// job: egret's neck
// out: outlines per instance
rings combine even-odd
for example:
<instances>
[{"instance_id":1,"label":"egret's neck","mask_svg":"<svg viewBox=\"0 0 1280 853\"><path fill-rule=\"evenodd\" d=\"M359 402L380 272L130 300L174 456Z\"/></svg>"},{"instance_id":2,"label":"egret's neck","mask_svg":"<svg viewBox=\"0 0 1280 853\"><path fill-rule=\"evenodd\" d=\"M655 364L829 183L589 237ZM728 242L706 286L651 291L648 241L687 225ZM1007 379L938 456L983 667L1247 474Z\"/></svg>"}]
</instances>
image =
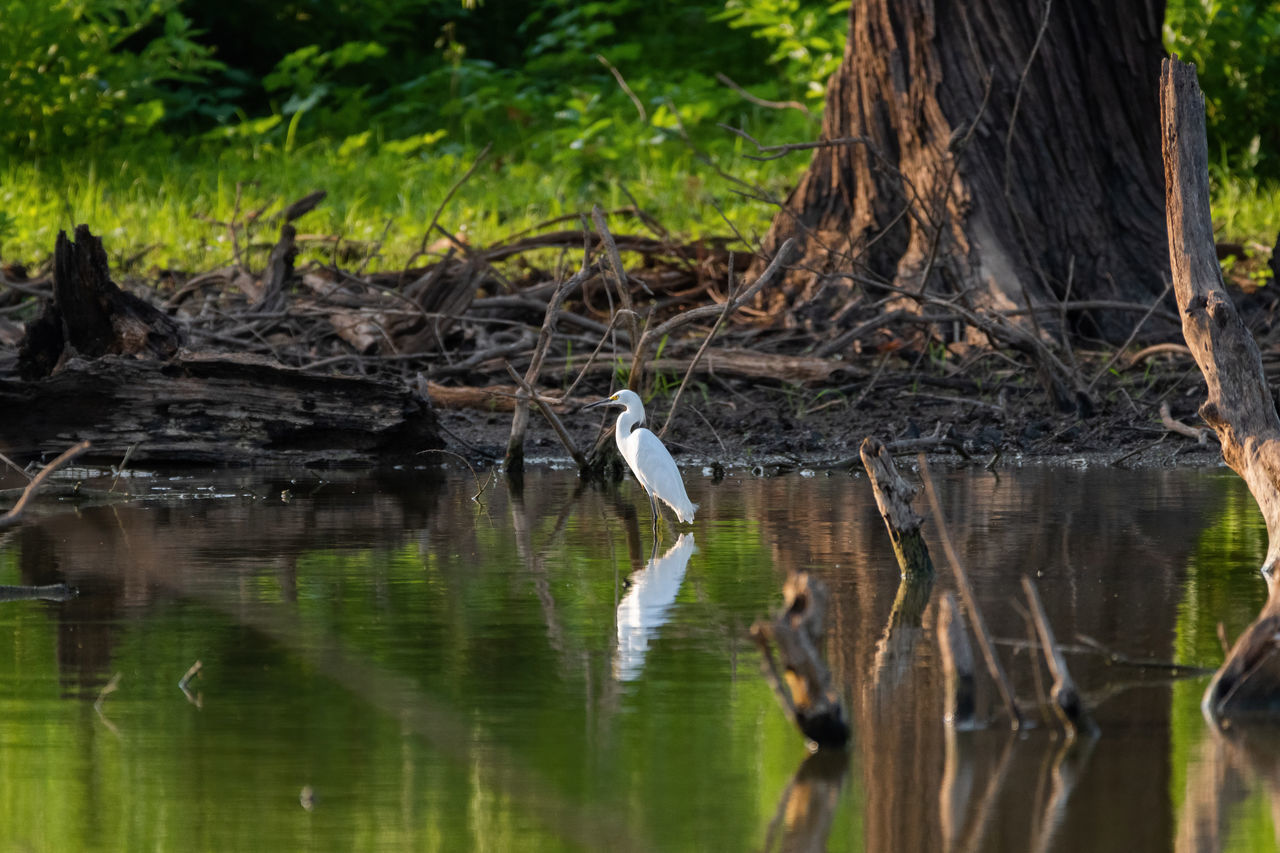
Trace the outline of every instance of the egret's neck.
<instances>
[{"instance_id":1,"label":"egret's neck","mask_svg":"<svg viewBox=\"0 0 1280 853\"><path fill-rule=\"evenodd\" d=\"M636 411L634 407L628 406L619 416L616 423L616 438L620 442L631 434L633 429L644 421L644 411Z\"/></svg>"}]
</instances>

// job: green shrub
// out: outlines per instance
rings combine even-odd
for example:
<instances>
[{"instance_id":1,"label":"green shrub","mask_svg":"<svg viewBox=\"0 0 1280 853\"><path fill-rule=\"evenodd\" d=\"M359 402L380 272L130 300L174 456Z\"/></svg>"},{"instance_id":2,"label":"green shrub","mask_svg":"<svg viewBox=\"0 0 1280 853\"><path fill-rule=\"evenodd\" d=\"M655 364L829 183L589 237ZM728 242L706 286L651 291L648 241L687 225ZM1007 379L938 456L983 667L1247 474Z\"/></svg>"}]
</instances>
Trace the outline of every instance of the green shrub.
<instances>
[{"instance_id":1,"label":"green shrub","mask_svg":"<svg viewBox=\"0 0 1280 853\"><path fill-rule=\"evenodd\" d=\"M166 83L190 79L217 67L208 48L194 41L189 21L178 10L179 0L69 0L48 3L25 0L0 0L0 147L39 153L85 145L97 140L149 129L165 117Z\"/></svg>"},{"instance_id":2,"label":"green shrub","mask_svg":"<svg viewBox=\"0 0 1280 853\"><path fill-rule=\"evenodd\" d=\"M1196 64L1200 84L1205 96L1207 125L1212 159L1222 168L1272 178L1280 177L1280 4L1273 2L1223 2L1219 0L1168 0L1163 34L1168 51Z\"/></svg>"}]
</instances>

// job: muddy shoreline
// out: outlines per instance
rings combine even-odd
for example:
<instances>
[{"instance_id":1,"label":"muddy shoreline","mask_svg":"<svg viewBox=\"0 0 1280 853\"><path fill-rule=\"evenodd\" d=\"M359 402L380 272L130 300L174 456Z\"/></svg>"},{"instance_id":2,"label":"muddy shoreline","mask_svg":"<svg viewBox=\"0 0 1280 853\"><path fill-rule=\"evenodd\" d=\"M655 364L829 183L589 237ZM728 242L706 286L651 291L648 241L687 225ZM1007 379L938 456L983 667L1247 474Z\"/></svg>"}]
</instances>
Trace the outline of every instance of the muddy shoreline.
<instances>
[{"instance_id":1,"label":"muddy shoreline","mask_svg":"<svg viewBox=\"0 0 1280 853\"><path fill-rule=\"evenodd\" d=\"M1121 467L1219 466L1223 464L1217 439L1195 413L1201 398L1182 394L1170 413L1184 425L1203 430L1203 442L1164 427L1157 411L1104 410L1089 417L1049 412L1032 390L1022 402L1006 402L1003 410L986 401L950 402L891 392L869 396L856 405L841 400L812 411L797 410L794 391L758 387L681 404L663 440L681 465L755 470L770 475L797 470L861 469L859 446L866 436L875 436L900 457L924 452L931 463L964 467L1010 468L1025 465L1113 465ZM511 427L510 412L437 409L446 449L482 468L500 462ZM551 428L535 414L525 441L528 464L574 464ZM579 448L590 448L612 418L575 410L561 413L561 419ZM656 399L647 408L649 425L662 428L670 400Z\"/></svg>"}]
</instances>

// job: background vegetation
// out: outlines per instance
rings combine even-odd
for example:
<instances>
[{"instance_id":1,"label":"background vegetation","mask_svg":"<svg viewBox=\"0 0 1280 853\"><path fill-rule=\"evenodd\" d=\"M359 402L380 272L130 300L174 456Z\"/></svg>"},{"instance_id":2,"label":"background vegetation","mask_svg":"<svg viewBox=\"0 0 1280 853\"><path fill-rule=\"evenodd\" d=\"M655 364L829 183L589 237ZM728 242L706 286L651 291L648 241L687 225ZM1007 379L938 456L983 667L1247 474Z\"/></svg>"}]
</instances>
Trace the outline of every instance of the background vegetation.
<instances>
[{"instance_id":1,"label":"background vegetation","mask_svg":"<svg viewBox=\"0 0 1280 853\"><path fill-rule=\"evenodd\" d=\"M50 5L0 0L0 103L8 120L0 124L0 259L33 261L46 258L57 230L82 220L107 233L121 260L189 268L212 266L229 256L216 222L232 217L240 183L245 211L324 187L331 196L303 227L380 244L385 265L405 260L449 188L487 145L493 145L484 169L452 202L446 222L484 243L546 218L579 211L594 201L615 209L635 202L681 234L729 233L724 217L748 235L768 224L770 204L736 194L734 178L782 196L806 165L804 155L764 165L741 157L748 145L719 126L729 124L772 142L810 139L818 132L824 85L842 55L848 3L813 0L381 0L370 2L134 0L68 0ZM1280 175L1280 4L1171 0L1165 24L1167 46L1198 63L1206 94L1222 211L1235 237L1271 240L1280 222L1275 181ZM763 107L724 82L725 76L759 99L791 104L782 108Z\"/></svg>"}]
</instances>

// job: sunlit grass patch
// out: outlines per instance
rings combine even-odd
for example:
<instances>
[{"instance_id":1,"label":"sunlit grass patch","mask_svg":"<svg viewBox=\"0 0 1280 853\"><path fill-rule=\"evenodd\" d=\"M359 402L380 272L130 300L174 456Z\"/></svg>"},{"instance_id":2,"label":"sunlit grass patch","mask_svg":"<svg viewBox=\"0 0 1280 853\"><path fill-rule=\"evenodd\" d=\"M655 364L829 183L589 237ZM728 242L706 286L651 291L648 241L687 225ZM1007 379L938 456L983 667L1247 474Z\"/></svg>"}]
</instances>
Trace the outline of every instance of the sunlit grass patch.
<instances>
[{"instance_id":1,"label":"sunlit grass patch","mask_svg":"<svg viewBox=\"0 0 1280 853\"><path fill-rule=\"evenodd\" d=\"M356 253L381 245L368 269L398 267L423 244L423 232L446 196L480 154L479 149L422 145L411 151L390 143L321 140L294 147L289 154L269 144L207 142L185 146L166 141L55 160L9 160L0 177L0 259L37 264L50 257L57 232L83 222L103 237L113 263L196 271L228 264L234 255L227 222L257 220L238 236L242 250L262 251L274 241L279 225L270 218L290 202L318 188L329 193L323 203L297 223L300 234L335 236L359 243ZM762 235L773 212L771 206L735 193L733 185L675 141L632 149L632 156L611 161L549 164L510 153L489 155L450 199L439 220L442 228L481 247L553 218L587 212L594 203L607 210L630 207L632 197L667 230L682 238L731 233L717 207L749 238ZM737 156L742 146L733 142L717 155L725 169L781 198L806 164L802 159L761 164ZM333 243L303 242L303 254L330 260ZM428 245L445 235L428 235ZM643 230L639 223L621 230Z\"/></svg>"},{"instance_id":2,"label":"sunlit grass patch","mask_svg":"<svg viewBox=\"0 0 1280 853\"><path fill-rule=\"evenodd\" d=\"M1255 241L1269 247L1274 245L1280 228L1280 184L1260 181L1255 178L1215 172L1213 186L1212 216L1219 241L1226 240L1237 242Z\"/></svg>"}]
</instances>

